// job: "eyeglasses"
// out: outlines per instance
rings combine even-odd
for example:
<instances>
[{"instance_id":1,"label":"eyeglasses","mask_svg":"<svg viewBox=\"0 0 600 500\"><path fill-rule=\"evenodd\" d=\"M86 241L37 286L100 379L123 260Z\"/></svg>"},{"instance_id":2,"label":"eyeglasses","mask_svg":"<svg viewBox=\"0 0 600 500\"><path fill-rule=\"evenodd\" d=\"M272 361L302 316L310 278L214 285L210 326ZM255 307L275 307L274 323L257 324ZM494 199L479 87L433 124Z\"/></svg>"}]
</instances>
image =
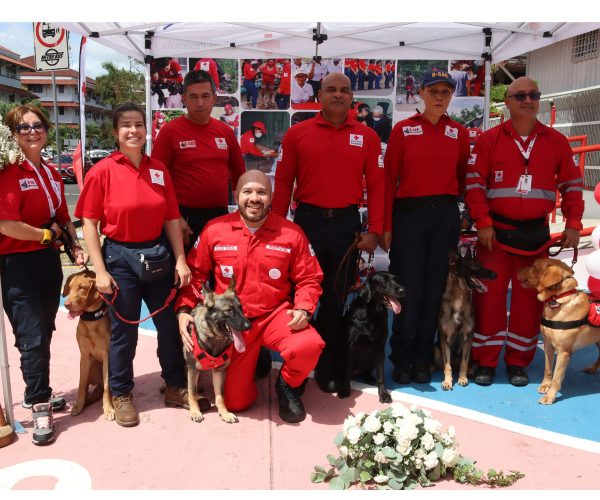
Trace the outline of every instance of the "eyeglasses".
<instances>
[{"instance_id":1,"label":"eyeglasses","mask_svg":"<svg viewBox=\"0 0 600 500\"><path fill-rule=\"evenodd\" d=\"M34 130L39 133L46 132L47 130L46 125L40 122L33 125L25 124L19 124L15 127L17 132L22 135L26 135L30 134L31 130Z\"/></svg>"},{"instance_id":2,"label":"eyeglasses","mask_svg":"<svg viewBox=\"0 0 600 500\"><path fill-rule=\"evenodd\" d=\"M427 92L431 95L437 98L437 97L446 98L451 97L453 93L451 90L447 89L441 90L427 89Z\"/></svg>"},{"instance_id":3,"label":"eyeglasses","mask_svg":"<svg viewBox=\"0 0 600 500\"><path fill-rule=\"evenodd\" d=\"M541 96L541 92L532 92L528 93L520 92L522 93L517 93L506 97L509 98L514 98L515 100L519 102L524 102L528 96L531 101L539 101Z\"/></svg>"}]
</instances>

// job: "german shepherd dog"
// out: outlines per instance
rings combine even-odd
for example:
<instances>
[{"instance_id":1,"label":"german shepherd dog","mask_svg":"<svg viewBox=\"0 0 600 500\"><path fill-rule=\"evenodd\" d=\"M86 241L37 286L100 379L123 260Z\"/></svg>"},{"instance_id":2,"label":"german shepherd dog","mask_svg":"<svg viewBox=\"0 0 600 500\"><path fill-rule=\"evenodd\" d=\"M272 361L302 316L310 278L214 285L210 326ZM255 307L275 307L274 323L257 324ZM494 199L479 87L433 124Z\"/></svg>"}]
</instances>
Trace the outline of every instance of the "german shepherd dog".
<instances>
[{"instance_id":1,"label":"german shepherd dog","mask_svg":"<svg viewBox=\"0 0 600 500\"><path fill-rule=\"evenodd\" d=\"M190 412L190 418L196 422L201 422L204 418L201 412L198 401L198 376L200 371L212 369L212 375L215 398L215 404L222 420L228 423L238 422L237 417L228 411L225 405L223 394L226 370L230 362L233 348L239 352L244 352L245 346L241 332L249 329L251 325L250 321L244 316L240 302L235 290L235 279L231 278L227 291L220 295L212 292L207 284L202 284L204 303L195 307L191 313L194 320L194 325L189 327L189 332L192 337L195 349L191 354L184 346L184 356L187 366L187 383Z\"/></svg>"},{"instance_id":2,"label":"german shepherd dog","mask_svg":"<svg viewBox=\"0 0 600 500\"><path fill-rule=\"evenodd\" d=\"M441 352L444 375L442 386L443 390L453 390L452 368L454 363L455 370L458 359L460 364L458 384L465 387L468 383L467 373L473 337L474 313L471 297L473 291L483 293L487 291L487 287L482 283L481 279L496 279L496 273L486 268L468 251L464 257L454 249L451 249L449 259L449 271L443 296L438 320L439 346Z\"/></svg>"},{"instance_id":3,"label":"german shepherd dog","mask_svg":"<svg viewBox=\"0 0 600 500\"><path fill-rule=\"evenodd\" d=\"M401 307L399 301L405 294L404 287L399 284L396 277L392 274L387 272L378 272L369 276L348 310L342 321L339 332L342 351L337 379L338 393L339 398L350 397L350 378L355 375L364 375L367 379L372 381L372 371L376 370L376 380L380 403L390 403L392 399L385 386L384 371L385 346L388 336L388 309L395 314L400 314Z\"/></svg>"}]
</instances>

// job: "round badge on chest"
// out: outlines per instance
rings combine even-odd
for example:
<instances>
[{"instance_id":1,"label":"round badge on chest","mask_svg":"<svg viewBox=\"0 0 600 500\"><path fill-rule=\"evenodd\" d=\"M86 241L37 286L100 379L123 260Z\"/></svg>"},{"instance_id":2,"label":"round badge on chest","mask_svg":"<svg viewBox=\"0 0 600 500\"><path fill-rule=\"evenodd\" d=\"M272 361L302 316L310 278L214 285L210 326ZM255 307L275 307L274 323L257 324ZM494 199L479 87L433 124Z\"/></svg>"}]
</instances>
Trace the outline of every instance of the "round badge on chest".
<instances>
[{"instance_id":1,"label":"round badge on chest","mask_svg":"<svg viewBox=\"0 0 600 500\"><path fill-rule=\"evenodd\" d=\"M273 268L269 270L269 274L268 272L270 278L275 280L280 278L281 276L281 272L280 270L276 268Z\"/></svg>"}]
</instances>

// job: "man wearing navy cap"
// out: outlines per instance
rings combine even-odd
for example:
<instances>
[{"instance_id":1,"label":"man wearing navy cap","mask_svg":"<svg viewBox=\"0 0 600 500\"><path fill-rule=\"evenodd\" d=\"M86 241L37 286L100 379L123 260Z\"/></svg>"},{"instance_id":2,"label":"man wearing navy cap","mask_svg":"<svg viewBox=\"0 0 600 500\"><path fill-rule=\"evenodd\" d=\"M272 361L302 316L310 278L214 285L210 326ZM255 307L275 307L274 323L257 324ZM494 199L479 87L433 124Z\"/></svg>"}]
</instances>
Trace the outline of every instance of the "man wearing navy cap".
<instances>
[{"instance_id":1,"label":"man wearing navy cap","mask_svg":"<svg viewBox=\"0 0 600 500\"><path fill-rule=\"evenodd\" d=\"M385 156L386 187L384 229L381 246L390 252L390 270L409 292L404 300L402 314L394 317L390 342L392 350L390 357L394 365L393 379L401 384L430 382L434 339L436 333L438 314L448 270L449 250L457 246L460 229L457 199L463 190L469 150L468 132L463 126L449 118L446 113L454 88L453 80L446 70L434 68L424 74L419 94L425 105L424 111L398 123L391 132Z\"/></svg>"}]
</instances>

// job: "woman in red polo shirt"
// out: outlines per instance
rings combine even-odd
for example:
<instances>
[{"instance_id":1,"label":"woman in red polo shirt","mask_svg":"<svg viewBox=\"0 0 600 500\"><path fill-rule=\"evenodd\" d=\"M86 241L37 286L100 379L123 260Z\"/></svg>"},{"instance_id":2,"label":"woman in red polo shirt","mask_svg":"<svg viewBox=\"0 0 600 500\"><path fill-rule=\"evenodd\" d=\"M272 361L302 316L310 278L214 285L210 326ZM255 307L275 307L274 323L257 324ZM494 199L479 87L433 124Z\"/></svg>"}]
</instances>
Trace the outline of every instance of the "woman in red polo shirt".
<instances>
[{"instance_id":1,"label":"woman in red polo shirt","mask_svg":"<svg viewBox=\"0 0 600 500\"><path fill-rule=\"evenodd\" d=\"M23 406L33 409L34 429L32 439L34 444L48 444L54 440L54 428L52 411L65 407L65 399L53 397L49 381L50 345L62 287L62 268L58 250L54 242L61 233L60 226L66 227L76 243L73 250L77 265L85 264L86 257L78 243L77 235L69 215L61 176L55 169L47 166L40 156L46 144L49 122L41 110L35 106L25 105L14 108L7 113L5 124L13 134L24 154L24 161L0 167L0 267L4 308L10 321L21 356L21 370L26 385Z\"/></svg>"},{"instance_id":2,"label":"woman in red polo shirt","mask_svg":"<svg viewBox=\"0 0 600 500\"><path fill-rule=\"evenodd\" d=\"M128 427L139 424L139 417L132 404L133 374L133 362L137 343L138 325L127 322L139 320L142 299L151 311L156 311L165 304L176 282L186 286L190 279L190 271L186 263L179 221L180 216L175 193L168 171L164 164L143 153L146 135L145 110L133 103L125 103L118 106L113 113L113 134L118 144L118 150L95 165L87 176L75 213L83 222L83 232L96 272L96 284L99 291L106 294L117 294L110 312L112 331L109 353L109 383L117 424ZM157 329L158 355L163 377L166 383L165 402L167 406L187 407L187 396L185 372L181 341L173 308L169 305L152 317ZM149 277L141 270L149 261L138 254L149 255L156 250L172 253L160 273ZM101 248L97 225L106 237Z\"/></svg>"}]
</instances>

